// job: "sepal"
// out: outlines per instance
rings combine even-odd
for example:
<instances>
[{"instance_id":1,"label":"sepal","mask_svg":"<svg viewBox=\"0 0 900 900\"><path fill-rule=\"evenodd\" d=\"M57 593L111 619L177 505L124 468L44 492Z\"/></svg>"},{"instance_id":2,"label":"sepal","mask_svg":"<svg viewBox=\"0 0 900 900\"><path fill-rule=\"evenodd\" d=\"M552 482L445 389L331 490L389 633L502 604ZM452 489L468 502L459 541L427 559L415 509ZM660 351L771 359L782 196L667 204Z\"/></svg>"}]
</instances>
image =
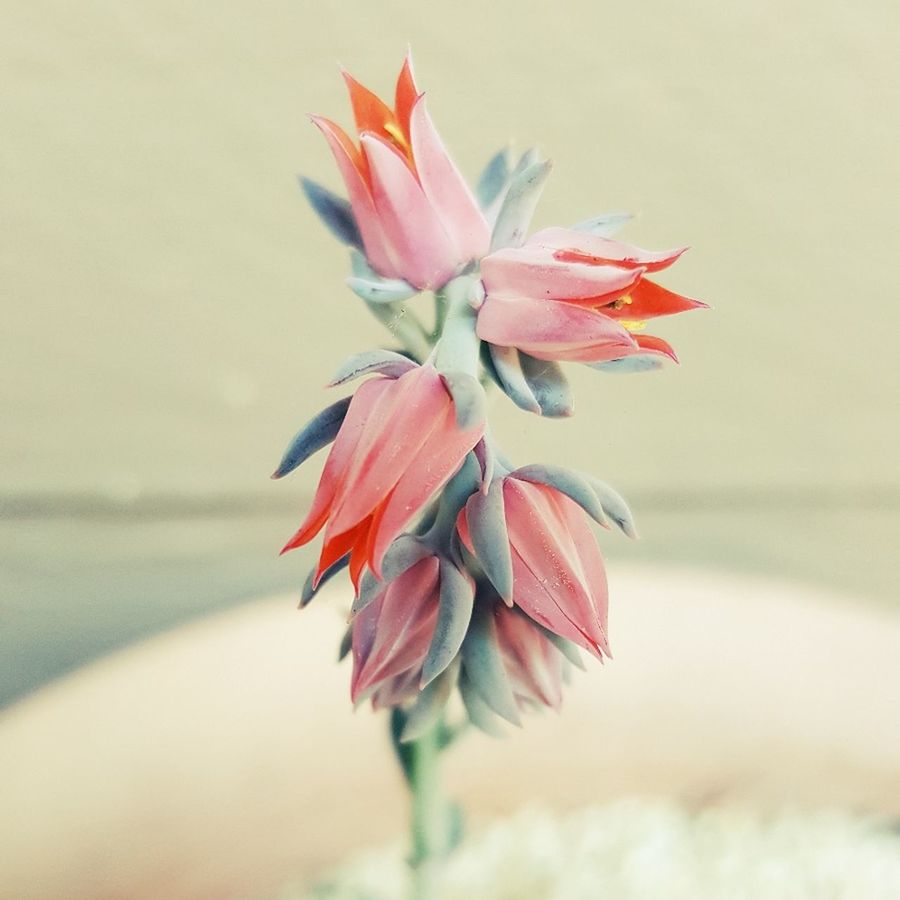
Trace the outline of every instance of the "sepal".
<instances>
[{"instance_id":1,"label":"sepal","mask_svg":"<svg viewBox=\"0 0 900 900\"><path fill-rule=\"evenodd\" d=\"M519 468L510 473L510 477L534 483L544 484L564 494L574 501L600 525L608 528L608 523L599 497L588 480L577 473L559 466L539 464L534 464Z\"/></svg>"},{"instance_id":2,"label":"sepal","mask_svg":"<svg viewBox=\"0 0 900 900\"><path fill-rule=\"evenodd\" d=\"M523 244L532 218L544 186L553 164L548 160L531 164L513 177L497 217L491 240L491 252L507 247L518 247Z\"/></svg>"},{"instance_id":3,"label":"sepal","mask_svg":"<svg viewBox=\"0 0 900 900\"><path fill-rule=\"evenodd\" d=\"M462 648L462 659L464 670L472 687L486 706L500 717L517 726L521 724L518 708L503 663L497 642L496 626L490 605L480 604L474 611L471 625ZM481 727L479 722L472 722Z\"/></svg>"},{"instance_id":4,"label":"sepal","mask_svg":"<svg viewBox=\"0 0 900 900\"><path fill-rule=\"evenodd\" d=\"M353 355L344 362L328 384L329 387L338 386L362 376L375 373L394 378L398 378L406 372L416 367L415 363L401 354L390 350L378 349Z\"/></svg>"},{"instance_id":5,"label":"sepal","mask_svg":"<svg viewBox=\"0 0 900 900\"><path fill-rule=\"evenodd\" d=\"M633 218L633 214L623 213L612 213L610 214L602 214L582 221L572 226L572 230L583 232L597 236L612 238L620 231L623 226Z\"/></svg>"},{"instance_id":6,"label":"sepal","mask_svg":"<svg viewBox=\"0 0 900 900\"><path fill-rule=\"evenodd\" d=\"M609 485L590 475L584 474L583 477L587 480L600 502L604 512L620 529L628 538L637 539L638 535L632 514L625 499Z\"/></svg>"},{"instance_id":7,"label":"sepal","mask_svg":"<svg viewBox=\"0 0 900 900\"><path fill-rule=\"evenodd\" d=\"M471 620L474 602L474 582L447 559L441 559L439 570L440 583L439 594L439 610L434 632L422 669L421 687L425 689L448 668L458 653Z\"/></svg>"},{"instance_id":8,"label":"sepal","mask_svg":"<svg viewBox=\"0 0 900 900\"><path fill-rule=\"evenodd\" d=\"M350 202L342 198L308 178L301 176L299 180L302 190L313 209L330 232L343 243L362 250L363 244L361 236Z\"/></svg>"},{"instance_id":9,"label":"sepal","mask_svg":"<svg viewBox=\"0 0 900 900\"><path fill-rule=\"evenodd\" d=\"M309 421L294 437L289 444L279 465L270 478L274 479L282 478L297 468L316 452L335 440L349 408L352 397L346 397L332 404Z\"/></svg>"},{"instance_id":10,"label":"sepal","mask_svg":"<svg viewBox=\"0 0 900 900\"><path fill-rule=\"evenodd\" d=\"M520 364L527 384L540 408L542 415L548 417L570 417L574 411L574 398L570 387L560 366L553 361L540 360L519 350Z\"/></svg>"}]
</instances>

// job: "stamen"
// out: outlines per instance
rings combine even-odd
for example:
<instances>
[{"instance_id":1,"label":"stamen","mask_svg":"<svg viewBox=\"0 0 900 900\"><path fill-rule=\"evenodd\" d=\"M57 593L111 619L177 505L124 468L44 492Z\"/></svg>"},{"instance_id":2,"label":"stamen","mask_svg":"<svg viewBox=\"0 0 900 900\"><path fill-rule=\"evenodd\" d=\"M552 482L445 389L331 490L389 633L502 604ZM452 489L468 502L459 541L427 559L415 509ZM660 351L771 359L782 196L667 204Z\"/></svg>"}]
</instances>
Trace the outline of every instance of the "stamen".
<instances>
[{"instance_id":1,"label":"stamen","mask_svg":"<svg viewBox=\"0 0 900 900\"><path fill-rule=\"evenodd\" d=\"M646 321L636 320L618 319L618 323L631 333L643 331L646 327Z\"/></svg>"},{"instance_id":2,"label":"stamen","mask_svg":"<svg viewBox=\"0 0 900 900\"><path fill-rule=\"evenodd\" d=\"M398 145L405 150L409 149L407 141L403 133L399 127L395 122L386 122L384 125L384 129Z\"/></svg>"}]
</instances>

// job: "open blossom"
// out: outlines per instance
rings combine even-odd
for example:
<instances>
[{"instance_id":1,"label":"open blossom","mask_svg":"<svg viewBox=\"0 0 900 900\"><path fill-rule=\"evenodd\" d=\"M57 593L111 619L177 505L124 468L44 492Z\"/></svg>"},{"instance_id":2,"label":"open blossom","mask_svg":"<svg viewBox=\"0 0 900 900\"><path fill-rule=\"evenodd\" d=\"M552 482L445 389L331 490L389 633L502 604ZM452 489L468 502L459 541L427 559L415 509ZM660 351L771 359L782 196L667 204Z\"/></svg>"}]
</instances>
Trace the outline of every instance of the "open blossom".
<instances>
[{"instance_id":1,"label":"open blossom","mask_svg":"<svg viewBox=\"0 0 900 900\"><path fill-rule=\"evenodd\" d=\"M400 278L420 289L439 289L472 259L479 259L487 252L490 241L489 227L473 195L448 154L434 126L413 77L411 59L407 58L398 77L393 110L345 72L359 138L359 147L336 123L321 117L311 118L327 139L343 179L368 261L378 274L388 278Z\"/></svg>"},{"instance_id":2,"label":"open blossom","mask_svg":"<svg viewBox=\"0 0 900 900\"><path fill-rule=\"evenodd\" d=\"M297 532L285 546L284 551L306 544L324 528L324 541L317 568L316 578L349 553L350 575L357 585L366 565L378 573L387 548L454 473L483 434L484 422L464 429L458 426L456 406L442 377L432 365L413 366L396 378L376 376L363 383L352 397L324 467L310 511Z\"/></svg>"},{"instance_id":3,"label":"open blossom","mask_svg":"<svg viewBox=\"0 0 900 900\"><path fill-rule=\"evenodd\" d=\"M475 556L501 597L509 603L514 604L551 632L584 648L599 658L610 654L607 633L608 590L604 563L583 508L568 495L550 484L525 479L513 473L495 479L486 495L478 493L471 497L457 523L462 542ZM585 484L585 502L600 507L600 502Z\"/></svg>"},{"instance_id":4,"label":"open blossom","mask_svg":"<svg viewBox=\"0 0 900 900\"><path fill-rule=\"evenodd\" d=\"M641 333L645 320L707 306L703 303L671 292L645 276L671 266L687 248L652 253L612 239L572 229L553 227L537 232L523 246L501 249L487 256L480 265L486 297L478 313L477 334L483 340L499 346L516 348L543 360L602 363L638 355L668 356L676 361L674 350L663 339Z\"/></svg>"}]
</instances>

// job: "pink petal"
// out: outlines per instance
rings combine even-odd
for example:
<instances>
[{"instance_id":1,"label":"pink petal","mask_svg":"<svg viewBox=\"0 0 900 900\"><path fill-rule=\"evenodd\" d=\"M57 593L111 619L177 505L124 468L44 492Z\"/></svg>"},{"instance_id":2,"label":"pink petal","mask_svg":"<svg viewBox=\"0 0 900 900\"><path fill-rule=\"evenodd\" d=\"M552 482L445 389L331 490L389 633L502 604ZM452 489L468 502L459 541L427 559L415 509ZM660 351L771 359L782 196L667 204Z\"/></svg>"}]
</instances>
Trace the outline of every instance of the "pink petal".
<instances>
[{"instance_id":1,"label":"pink petal","mask_svg":"<svg viewBox=\"0 0 900 900\"><path fill-rule=\"evenodd\" d=\"M552 250L558 260L591 266L611 264L628 268L642 267L647 271L659 271L672 265L688 248L684 247L656 252L647 250L609 238L570 229L551 227L535 233L528 241L526 246L539 247Z\"/></svg>"},{"instance_id":2,"label":"pink petal","mask_svg":"<svg viewBox=\"0 0 900 900\"><path fill-rule=\"evenodd\" d=\"M395 262L397 275L419 288L439 288L454 274L458 263L455 248L407 162L394 148L372 133L362 134L361 142L369 167L375 208L392 258Z\"/></svg>"},{"instance_id":3,"label":"pink petal","mask_svg":"<svg viewBox=\"0 0 900 900\"><path fill-rule=\"evenodd\" d=\"M412 109L410 123L411 145L419 181L428 199L442 221L456 248L457 262L479 259L488 252L490 243L490 228L467 184L450 158L426 108L424 95L417 100Z\"/></svg>"},{"instance_id":4,"label":"pink petal","mask_svg":"<svg viewBox=\"0 0 900 900\"><path fill-rule=\"evenodd\" d=\"M670 344L661 338L647 334L639 334L634 336L638 345L638 352L647 353L654 353L665 356L678 363L678 358L674 350Z\"/></svg>"},{"instance_id":5,"label":"pink petal","mask_svg":"<svg viewBox=\"0 0 900 900\"><path fill-rule=\"evenodd\" d=\"M325 136L343 179L369 262L378 273L389 278L399 277L399 273L390 258L385 237L378 219L374 202L365 175L367 164L351 140L341 128L327 119L313 116L312 120Z\"/></svg>"},{"instance_id":6,"label":"pink petal","mask_svg":"<svg viewBox=\"0 0 900 900\"><path fill-rule=\"evenodd\" d=\"M437 557L427 557L400 575L388 585L383 594L355 617L353 627L353 646L354 668L351 691L354 700L377 683L396 676L414 666L420 666L428 652L438 613L438 593L439 565Z\"/></svg>"},{"instance_id":7,"label":"pink petal","mask_svg":"<svg viewBox=\"0 0 900 900\"><path fill-rule=\"evenodd\" d=\"M528 299L499 298L490 296L479 310L476 328L478 336L483 340L503 346L513 346L540 359L594 362L620 358L634 351L636 346L634 338L619 324L601 313L563 302Z\"/></svg>"},{"instance_id":8,"label":"pink petal","mask_svg":"<svg viewBox=\"0 0 900 900\"><path fill-rule=\"evenodd\" d=\"M520 699L536 702L558 709L562 701L563 657L546 636L527 618L499 603L495 613L498 643L506 671L514 694Z\"/></svg>"},{"instance_id":9,"label":"pink petal","mask_svg":"<svg viewBox=\"0 0 900 900\"><path fill-rule=\"evenodd\" d=\"M411 370L390 383L379 404L373 408L363 436L355 450L354 455L334 502L334 512L329 527L339 534L371 513L387 496L422 449L432 431L439 427L451 405L451 400L437 371L431 366L422 366Z\"/></svg>"},{"instance_id":10,"label":"pink petal","mask_svg":"<svg viewBox=\"0 0 900 900\"><path fill-rule=\"evenodd\" d=\"M588 525L586 534L578 527L574 538L568 527L578 521L560 513L570 503L584 516L574 503L550 488L509 478L504 485L514 573L514 602L533 618L555 633L578 644L599 657L608 650L605 631L606 601L606 584L592 584L602 560Z\"/></svg>"},{"instance_id":11,"label":"pink petal","mask_svg":"<svg viewBox=\"0 0 900 900\"><path fill-rule=\"evenodd\" d=\"M328 456L309 512L306 518L282 552L303 545L312 539L321 529L330 513L335 496L348 469L372 412L393 380L385 378L374 378L359 386L352 399L348 411Z\"/></svg>"},{"instance_id":12,"label":"pink petal","mask_svg":"<svg viewBox=\"0 0 900 900\"><path fill-rule=\"evenodd\" d=\"M553 250L527 245L520 248L507 248L491 254L482 261L481 274L488 297L526 296L538 299L578 301L583 305L596 306L611 302L626 294L640 280L643 269L626 269L613 266L593 266L557 260Z\"/></svg>"},{"instance_id":13,"label":"pink petal","mask_svg":"<svg viewBox=\"0 0 900 900\"><path fill-rule=\"evenodd\" d=\"M459 468L468 453L481 438L484 432L483 422L478 428L461 431L456 425L455 409L451 403L445 412L443 421L431 432L428 439L402 476L388 502L373 545L371 565L377 575L381 561L391 542L400 534L415 515L422 510L428 501L450 478Z\"/></svg>"}]
</instances>

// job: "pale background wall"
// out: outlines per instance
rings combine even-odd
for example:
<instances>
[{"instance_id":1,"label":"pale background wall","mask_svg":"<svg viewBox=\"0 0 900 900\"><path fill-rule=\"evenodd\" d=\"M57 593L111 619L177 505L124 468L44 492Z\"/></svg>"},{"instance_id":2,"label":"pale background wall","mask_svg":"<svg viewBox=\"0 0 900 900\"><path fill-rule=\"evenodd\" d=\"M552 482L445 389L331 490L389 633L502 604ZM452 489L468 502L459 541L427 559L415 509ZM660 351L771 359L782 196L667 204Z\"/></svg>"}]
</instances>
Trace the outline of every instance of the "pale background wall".
<instances>
[{"instance_id":1,"label":"pale background wall","mask_svg":"<svg viewBox=\"0 0 900 900\"><path fill-rule=\"evenodd\" d=\"M900 531L897 335L900 313L894 264L898 198L900 6L887 2L591 3L342 3L6 2L0 38L1 171L0 488L0 695L8 698L108 648L184 618L302 579L304 559L274 555L298 520L318 472L318 462L279 485L266 479L288 436L327 399L319 386L342 358L382 338L342 283L345 254L319 226L294 185L297 171L338 187L327 150L302 114L314 110L350 122L336 60L377 89L388 91L409 41L436 121L465 172L474 178L489 155L505 142L537 143L556 163L536 224L568 223L606 209L638 212L625 236L649 247L692 244L665 284L714 303L715 312L683 316L658 328L678 349L684 365L653 375L617 378L571 369L579 403L576 418L559 424L525 416L497 396L492 411L500 438L519 462L545 459L595 471L631 498L645 537L635 548L605 538L609 555L755 570L836 586L863 598L896 601L895 549Z\"/></svg>"}]
</instances>

